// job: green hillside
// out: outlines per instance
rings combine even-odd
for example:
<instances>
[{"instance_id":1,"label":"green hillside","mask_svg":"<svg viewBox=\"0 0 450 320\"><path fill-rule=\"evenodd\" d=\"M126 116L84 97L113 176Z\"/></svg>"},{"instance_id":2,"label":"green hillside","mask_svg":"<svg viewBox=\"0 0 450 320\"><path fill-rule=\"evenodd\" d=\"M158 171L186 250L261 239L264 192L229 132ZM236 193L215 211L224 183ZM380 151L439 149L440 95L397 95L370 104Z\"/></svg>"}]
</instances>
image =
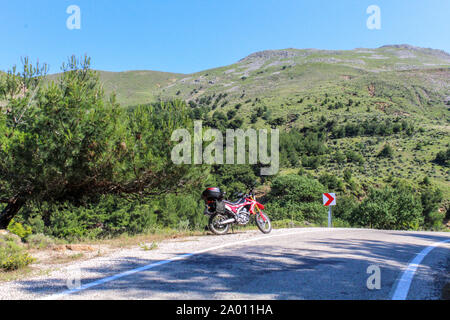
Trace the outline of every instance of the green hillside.
<instances>
[{"instance_id":1,"label":"green hillside","mask_svg":"<svg viewBox=\"0 0 450 320\"><path fill-rule=\"evenodd\" d=\"M156 100L160 95L161 88L169 86L184 76L182 74L178 74L152 71L130 71L117 73L101 71L100 75L104 84L105 91L109 93L113 91L116 92L118 98L118 102L125 105L137 104Z\"/></svg>"},{"instance_id":2,"label":"green hillside","mask_svg":"<svg viewBox=\"0 0 450 320\"><path fill-rule=\"evenodd\" d=\"M216 93L227 93L230 100L239 100L244 92L246 100L251 97L281 97L286 98L292 95L331 91L335 93L348 89L343 94L350 90L365 87L372 82L378 82L380 86L375 91L376 97L389 96L388 90L400 90L408 93L411 102L432 91L448 94L448 68L450 64L450 55L439 50L425 49L404 45L402 46L387 46L376 49L357 49L349 51L330 51L309 49L303 50L292 49L273 51L266 51L255 53L232 65L186 75L146 71L136 71L113 73L105 72L101 73L107 91L116 90L120 100L125 105L133 104L137 101L143 103L162 97L178 96L187 100L193 100Z\"/></svg>"},{"instance_id":3,"label":"green hillside","mask_svg":"<svg viewBox=\"0 0 450 320\"><path fill-rule=\"evenodd\" d=\"M371 134L359 134L334 138L330 135L326 138L327 152L323 156L323 165L312 169L304 165L306 171L318 176L325 170L342 177L345 169L351 169L358 178L362 186L382 184L384 180L397 177L420 182L426 176L442 188L446 197L450 199L450 173L448 168L432 162L439 151L445 151L450 142L449 108L450 102L450 55L442 51L402 45L396 45L372 49L356 49L348 51L335 51L308 49L302 50L292 49L257 52L231 65L186 75L149 72L101 73L107 92L116 91L120 102L125 106L165 99L177 98L188 101L194 109L200 109L208 114L201 119L213 118L216 112L228 113L232 120L242 120L244 126L264 127L277 126L286 129L322 124L332 120L334 128L348 124L359 124L366 120L381 123L388 120L398 123L404 120L414 129L414 133L395 132L387 135ZM338 150L344 153L352 151L362 155L364 163L347 162L339 164L332 159ZM388 141L394 152L393 159L376 156ZM295 171L302 166L300 159L298 165L285 166L283 172ZM262 116L256 117L257 110L266 110Z\"/></svg>"},{"instance_id":4,"label":"green hillside","mask_svg":"<svg viewBox=\"0 0 450 320\"><path fill-rule=\"evenodd\" d=\"M181 74L153 71L134 71L118 72L98 71L102 80L106 94L116 93L118 102L124 106L157 101L161 94L161 88L169 86L184 76ZM49 76L49 79L53 80L58 78L59 74Z\"/></svg>"},{"instance_id":5,"label":"green hillside","mask_svg":"<svg viewBox=\"0 0 450 320\"><path fill-rule=\"evenodd\" d=\"M306 172L318 177L324 172L331 172L342 179L344 170L350 169L359 182L357 188L367 190L368 186L383 184L386 179L403 178L417 183L428 177L443 190L446 198L450 199L450 173L448 166L440 165L434 161L438 152L446 151L450 143L449 107L450 103L450 55L443 51L403 45L393 45L372 49L357 49L346 51L303 49L270 50L254 53L231 65L189 74L179 74L150 71L100 72L106 94L116 92L118 100L123 107L177 98L188 102L197 118L213 124L225 117L227 125L258 128L276 126L285 131L311 126L317 128L327 124L325 141L326 153L318 155L320 166L307 166L308 161L301 152L291 157L297 159L290 162L284 159L282 172L298 171L302 166ZM346 128L363 123L375 123L379 125L391 121L393 127L406 122L411 129L400 130L389 128L387 133L342 133ZM335 161L336 151L343 153L353 152L362 156L363 162L347 160L339 163ZM393 158L381 158L377 155L387 143L393 149Z\"/></svg>"}]
</instances>

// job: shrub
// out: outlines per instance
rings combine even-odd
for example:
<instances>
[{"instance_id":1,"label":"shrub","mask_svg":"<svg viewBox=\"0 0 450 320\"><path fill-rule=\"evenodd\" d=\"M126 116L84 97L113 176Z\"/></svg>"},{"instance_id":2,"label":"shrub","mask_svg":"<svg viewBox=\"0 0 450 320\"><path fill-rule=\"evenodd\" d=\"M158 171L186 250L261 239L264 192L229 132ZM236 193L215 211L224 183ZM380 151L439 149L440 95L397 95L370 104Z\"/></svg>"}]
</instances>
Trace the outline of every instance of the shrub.
<instances>
[{"instance_id":1,"label":"shrub","mask_svg":"<svg viewBox=\"0 0 450 320\"><path fill-rule=\"evenodd\" d=\"M339 151L336 151L333 157L335 162L339 164L341 164L345 163L346 159L346 157L342 152L338 150Z\"/></svg>"},{"instance_id":2,"label":"shrub","mask_svg":"<svg viewBox=\"0 0 450 320\"><path fill-rule=\"evenodd\" d=\"M99 238L107 238L127 234L131 235L145 232L156 227L178 228L181 220L191 229L198 229L207 223L203 214L204 205L199 196L196 192L189 194L167 194L157 197L137 199L126 199L111 195L102 196L94 202L86 201L80 198L80 203L76 205L67 202L50 204L46 203L32 207L29 203L18 217L26 224L39 227L35 235L26 235L25 240L33 247L46 247L52 244L52 237L72 241ZM46 220L46 226L42 226ZM45 238L44 234L49 237Z\"/></svg>"},{"instance_id":3,"label":"shrub","mask_svg":"<svg viewBox=\"0 0 450 320\"><path fill-rule=\"evenodd\" d=\"M328 191L343 191L344 187L342 180L341 180L334 175L325 173L319 177L319 182L326 187Z\"/></svg>"},{"instance_id":4,"label":"shrub","mask_svg":"<svg viewBox=\"0 0 450 320\"><path fill-rule=\"evenodd\" d=\"M166 227L173 227L185 231L189 229L201 228L199 226L205 226L207 221L207 217L203 215L204 208L204 204L200 199L200 197L194 194L190 195L175 195L171 194L163 197L156 202L157 223Z\"/></svg>"},{"instance_id":5,"label":"shrub","mask_svg":"<svg viewBox=\"0 0 450 320\"><path fill-rule=\"evenodd\" d=\"M383 148L378 154L377 156L379 157L388 158L392 158L393 156L393 151L392 147L388 144L386 144Z\"/></svg>"},{"instance_id":6,"label":"shrub","mask_svg":"<svg viewBox=\"0 0 450 320\"><path fill-rule=\"evenodd\" d=\"M403 186L399 186L395 188L387 187L383 189L372 189L367 197L352 213L350 219L351 223L359 226L379 229L402 230L418 229L419 226L423 224L422 207L420 197L410 188Z\"/></svg>"},{"instance_id":7,"label":"shrub","mask_svg":"<svg viewBox=\"0 0 450 320\"><path fill-rule=\"evenodd\" d=\"M424 218L424 223L425 227L430 228L439 228L442 224L443 219L444 215L438 212L439 205L443 199L442 191L438 188L430 186L426 186L421 191L421 201L423 209L422 214Z\"/></svg>"},{"instance_id":8,"label":"shrub","mask_svg":"<svg viewBox=\"0 0 450 320\"><path fill-rule=\"evenodd\" d=\"M291 175L280 176L275 179L272 184L271 190L268 196L269 201L281 200L289 202L289 201L296 202L312 202L321 200L321 195L325 190L324 186L314 179L304 176L289 174Z\"/></svg>"},{"instance_id":9,"label":"shrub","mask_svg":"<svg viewBox=\"0 0 450 320\"><path fill-rule=\"evenodd\" d=\"M298 206L298 210L303 213L302 214L304 218L304 220L310 222L319 224L323 225L326 223L327 219L327 209L323 206L321 202L311 202L309 203L300 203Z\"/></svg>"},{"instance_id":10,"label":"shrub","mask_svg":"<svg viewBox=\"0 0 450 320\"><path fill-rule=\"evenodd\" d=\"M255 174L255 168L250 165L214 165L212 168L212 173L216 180L217 186L227 193L228 196L232 196L234 193L245 192L249 189L249 186L253 185L258 178Z\"/></svg>"},{"instance_id":11,"label":"shrub","mask_svg":"<svg viewBox=\"0 0 450 320\"><path fill-rule=\"evenodd\" d=\"M358 202L354 197L350 196L341 196L343 197L339 197L337 204L333 209L333 218L335 218L350 224L354 220L352 217L353 211L357 208L359 204Z\"/></svg>"},{"instance_id":12,"label":"shrub","mask_svg":"<svg viewBox=\"0 0 450 320\"><path fill-rule=\"evenodd\" d=\"M350 183L350 182L352 178L352 172L349 168L345 169L343 173L344 177L344 181L348 183Z\"/></svg>"},{"instance_id":13,"label":"shrub","mask_svg":"<svg viewBox=\"0 0 450 320\"><path fill-rule=\"evenodd\" d=\"M314 169L320 168L318 167L323 164L324 160L321 156L311 156L309 157L305 155L303 155L301 159L302 165L304 167Z\"/></svg>"},{"instance_id":14,"label":"shrub","mask_svg":"<svg viewBox=\"0 0 450 320\"><path fill-rule=\"evenodd\" d=\"M144 231L152 225L156 223L157 218L153 207L146 203L141 203L138 201L131 201L113 196L103 196L98 202L85 205L76 206L69 203L58 204L52 206L51 210L49 227L46 228L47 233L55 237L70 240L93 239L91 238L114 236L125 233L136 234Z\"/></svg>"},{"instance_id":15,"label":"shrub","mask_svg":"<svg viewBox=\"0 0 450 320\"><path fill-rule=\"evenodd\" d=\"M228 124L228 127L232 129L236 129L241 128L243 124L243 120L241 118L237 117L232 121L231 120Z\"/></svg>"},{"instance_id":16,"label":"shrub","mask_svg":"<svg viewBox=\"0 0 450 320\"><path fill-rule=\"evenodd\" d=\"M16 235L10 232L2 233L4 232L3 230L1 234L0 232L0 241L1 241L13 242L19 245L21 245L23 244L22 241L19 236Z\"/></svg>"},{"instance_id":17,"label":"shrub","mask_svg":"<svg viewBox=\"0 0 450 320\"><path fill-rule=\"evenodd\" d=\"M360 164L363 164L364 162L364 158L358 153L352 150L345 152L345 154L348 162L352 162Z\"/></svg>"},{"instance_id":18,"label":"shrub","mask_svg":"<svg viewBox=\"0 0 450 320\"><path fill-rule=\"evenodd\" d=\"M236 114L236 110L230 110L227 112L227 116L228 120L231 120Z\"/></svg>"},{"instance_id":19,"label":"shrub","mask_svg":"<svg viewBox=\"0 0 450 320\"><path fill-rule=\"evenodd\" d=\"M304 214L300 207L300 203L284 202L286 203L274 202L270 202L266 204L266 210L270 215L271 219L275 221L279 220L300 221L305 221L306 219Z\"/></svg>"},{"instance_id":20,"label":"shrub","mask_svg":"<svg viewBox=\"0 0 450 320\"><path fill-rule=\"evenodd\" d=\"M31 227L27 226L24 227L21 223L17 222L13 219L10 223L7 230L18 236L22 239L24 239L31 234L32 234L32 230Z\"/></svg>"},{"instance_id":21,"label":"shrub","mask_svg":"<svg viewBox=\"0 0 450 320\"><path fill-rule=\"evenodd\" d=\"M24 249L21 245L17 243L14 239L8 236L0 236L0 270L7 271L12 271L26 266L33 262L34 260Z\"/></svg>"},{"instance_id":22,"label":"shrub","mask_svg":"<svg viewBox=\"0 0 450 320\"><path fill-rule=\"evenodd\" d=\"M268 123L270 125L273 127L281 126L282 125L286 123L286 119L285 119L282 117L277 117L277 118L269 120Z\"/></svg>"},{"instance_id":23,"label":"shrub","mask_svg":"<svg viewBox=\"0 0 450 320\"><path fill-rule=\"evenodd\" d=\"M188 219L184 220L180 220L178 226L178 231L185 232L190 229L189 228L190 223Z\"/></svg>"},{"instance_id":24,"label":"shrub","mask_svg":"<svg viewBox=\"0 0 450 320\"><path fill-rule=\"evenodd\" d=\"M450 162L450 149L449 147L446 151L442 151L438 152L434 160L434 162L440 165L445 166L449 166Z\"/></svg>"},{"instance_id":25,"label":"shrub","mask_svg":"<svg viewBox=\"0 0 450 320\"><path fill-rule=\"evenodd\" d=\"M56 237L66 239L71 241L84 239L85 238L94 238L100 235L101 231L102 231L100 227L101 219L99 215L96 215L94 210L84 207L79 207L66 203L53 206L50 218L50 225L48 229L49 234Z\"/></svg>"},{"instance_id":26,"label":"shrub","mask_svg":"<svg viewBox=\"0 0 450 320\"><path fill-rule=\"evenodd\" d=\"M350 223L344 220L338 219L340 218L334 218L333 216L332 223L333 227L338 228L350 228L352 227Z\"/></svg>"},{"instance_id":27,"label":"shrub","mask_svg":"<svg viewBox=\"0 0 450 320\"><path fill-rule=\"evenodd\" d=\"M41 233L37 234L34 234L27 237L26 241L28 245L32 248L44 249L52 247L55 243L55 241L51 238Z\"/></svg>"},{"instance_id":28,"label":"shrub","mask_svg":"<svg viewBox=\"0 0 450 320\"><path fill-rule=\"evenodd\" d=\"M267 208L274 220L289 219L297 221L305 221L316 223L322 223L326 222L327 212L326 208L322 206L322 198L321 196L326 188L316 180L306 176L293 175L279 176L273 181L270 193L267 196L268 201Z\"/></svg>"}]
</instances>

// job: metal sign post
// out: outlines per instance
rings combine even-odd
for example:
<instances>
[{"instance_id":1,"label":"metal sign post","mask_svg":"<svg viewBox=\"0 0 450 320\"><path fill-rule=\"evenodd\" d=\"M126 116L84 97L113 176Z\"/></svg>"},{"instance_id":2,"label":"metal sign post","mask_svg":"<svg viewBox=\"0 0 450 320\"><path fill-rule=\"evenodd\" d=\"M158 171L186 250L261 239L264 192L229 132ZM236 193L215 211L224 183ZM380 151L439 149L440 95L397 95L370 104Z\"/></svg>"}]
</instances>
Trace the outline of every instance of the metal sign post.
<instances>
[{"instance_id":1,"label":"metal sign post","mask_svg":"<svg viewBox=\"0 0 450 320\"><path fill-rule=\"evenodd\" d=\"M332 226L332 219L331 210L332 206L329 206L328 215L328 228L331 228Z\"/></svg>"},{"instance_id":2,"label":"metal sign post","mask_svg":"<svg viewBox=\"0 0 450 320\"><path fill-rule=\"evenodd\" d=\"M329 207L328 214L328 227L331 228L332 226L332 206L336 205L336 198L335 193L324 193L323 196L323 205Z\"/></svg>"}]
</instances>

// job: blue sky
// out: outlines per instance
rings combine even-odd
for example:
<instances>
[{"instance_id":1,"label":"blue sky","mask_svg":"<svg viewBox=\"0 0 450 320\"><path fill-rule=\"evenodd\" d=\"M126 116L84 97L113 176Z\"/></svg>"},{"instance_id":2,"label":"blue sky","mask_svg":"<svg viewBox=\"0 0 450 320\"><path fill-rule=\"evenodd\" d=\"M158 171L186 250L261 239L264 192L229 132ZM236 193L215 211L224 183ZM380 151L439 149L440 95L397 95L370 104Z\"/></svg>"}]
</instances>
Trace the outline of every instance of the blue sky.
<instances>
[{"instance_id":1,"label":"blue sky","mask_svg":"<svg viewBox=\"0 0 450 320\"><path fill-rule=\"evenodd\" d=\"M309 0L134 0L123 1L115 0L0 0L0 70L6 70L15 64L19 65L21 55L49 63L51 73L59 72L61 65L71 54L92 56L93 68L111 71L138 70L153 70L188 73L230 64L254 52L267 49L297 48L350 49L361 47L373 48L388 44L408 43L412 45L442 49L450 53L450 0L341 0L337 1ZM378 5L381 10L381 30L369 30L366 26L367 15L366 10L369 5ZM69 5L78 5L81 11L81 30L69 30L66 26L67 15L66 10Z\"/></svg>"}]
</instances>

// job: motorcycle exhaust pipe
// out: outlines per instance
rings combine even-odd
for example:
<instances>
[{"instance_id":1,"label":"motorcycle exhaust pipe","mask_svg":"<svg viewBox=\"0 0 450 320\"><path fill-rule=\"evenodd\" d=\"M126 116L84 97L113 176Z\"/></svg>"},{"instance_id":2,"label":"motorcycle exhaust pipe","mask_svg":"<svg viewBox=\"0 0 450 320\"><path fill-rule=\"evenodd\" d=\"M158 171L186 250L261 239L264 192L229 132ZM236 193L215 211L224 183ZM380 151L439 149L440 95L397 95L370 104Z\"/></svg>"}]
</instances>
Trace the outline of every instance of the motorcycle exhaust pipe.
<instances>
[{"instance_id":1,"label":"motorcycle exhaust pipe","mask_svg":"<svg viewBox=\"0 0 450 320\"><path fill-rule=\"evenodd\" d=\"M223 221L222 221L218 223L219 225L223 225L235 222L236 221L235 218L230 218L230 219Z\"/></svg>"}]
</instances>

